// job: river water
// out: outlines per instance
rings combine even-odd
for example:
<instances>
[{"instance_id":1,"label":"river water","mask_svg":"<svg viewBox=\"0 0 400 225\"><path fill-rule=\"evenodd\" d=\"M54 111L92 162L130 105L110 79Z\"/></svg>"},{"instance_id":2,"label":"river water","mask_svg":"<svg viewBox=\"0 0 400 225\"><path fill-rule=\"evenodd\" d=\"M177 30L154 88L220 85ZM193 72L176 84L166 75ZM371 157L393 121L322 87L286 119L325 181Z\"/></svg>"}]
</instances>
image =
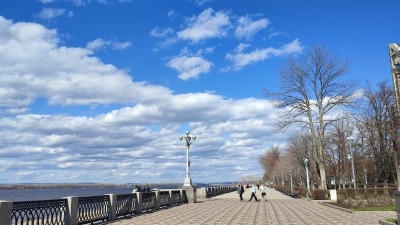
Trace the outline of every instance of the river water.
<instances>
[{"instance_id":1,"label":"river water","mask_svg":"<svg viewBox=\"0 0 400 225\"><path fill-rule=\"evenodd\" d=\"M67 188L63 189L62 187L58 189L35 189L13 190L0 190L0 200L17 201L30 201L43 200L58 199L69 196L76 196L80 197L85 196L92 196L108 194L127 194L132 193L133 188Z\"/></svg>"},{"instance_id":2,"label":"river water","mask_svg":"<svg viewBox=\"0 0 400 225\"><path fill-rule=\"evenodd\" d=\"M72 196L76 196L80 197L85 196L92 196L108 194L128 194L133 192L133 188L125 188L65 188L43 189L35 189L13 190L0 190L0 200L15 201L29 201L46 200L59 199L65 197ZM178 186L176 187L169 186L167 187L160 186L157 188L164 189L170 189L179 188ZM203 184L196 187L198 188L208 186ZM154 186L150 188L155 188Z\"/></svg>"}]
</instances>

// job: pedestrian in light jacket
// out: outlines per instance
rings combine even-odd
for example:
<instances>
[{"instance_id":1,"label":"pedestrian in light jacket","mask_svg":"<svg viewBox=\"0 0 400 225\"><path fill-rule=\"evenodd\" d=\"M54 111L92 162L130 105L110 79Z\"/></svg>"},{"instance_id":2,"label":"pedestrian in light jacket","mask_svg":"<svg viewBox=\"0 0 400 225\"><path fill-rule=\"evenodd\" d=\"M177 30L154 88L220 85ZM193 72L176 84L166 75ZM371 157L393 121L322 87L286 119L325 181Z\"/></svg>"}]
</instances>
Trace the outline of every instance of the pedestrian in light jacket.
<instances>
[{"instance_id":1,"label":"pedestrian in light jacket","mask_svg":"<svg viewBox=\"0 0 400 225\"><path fill-rule=\"evenodd\" d=\"M251 198L249 200L250 202L253 198L254 196L256 203L258 200L256 196L256 191L257 189L255 185L253 183L250 189L251 191Z\"/></svg>"}]
</instances>

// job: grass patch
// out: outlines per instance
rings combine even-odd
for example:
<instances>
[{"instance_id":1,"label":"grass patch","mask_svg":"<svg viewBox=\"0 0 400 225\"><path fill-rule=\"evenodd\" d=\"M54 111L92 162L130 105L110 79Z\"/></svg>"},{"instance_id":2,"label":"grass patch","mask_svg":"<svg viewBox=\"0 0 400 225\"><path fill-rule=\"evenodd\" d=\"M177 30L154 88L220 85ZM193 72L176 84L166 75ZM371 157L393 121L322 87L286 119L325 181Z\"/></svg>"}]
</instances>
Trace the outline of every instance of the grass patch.
<instances>
[{"instance_id":1,"label":"grass patch","mask_svg":"<svg viewBox=\"0 0 400 225\"><path fill-rule=\"evenodd\" d=\"M397 219L392 218L388 218L384 220L391 223L397 224Z\"/></svg>"},{"instance_id":2,"label":"grass patch","mask_svg":"<svg viewBox=\"0 0 400 225\"><path fill-rule=\"evenodd\" d=\"M388 206L371 206L361 207L357 207L351 208L351 210L356 211L396 211L396 207L395 205L392 205Z\"/></svg>"}]
</instances>

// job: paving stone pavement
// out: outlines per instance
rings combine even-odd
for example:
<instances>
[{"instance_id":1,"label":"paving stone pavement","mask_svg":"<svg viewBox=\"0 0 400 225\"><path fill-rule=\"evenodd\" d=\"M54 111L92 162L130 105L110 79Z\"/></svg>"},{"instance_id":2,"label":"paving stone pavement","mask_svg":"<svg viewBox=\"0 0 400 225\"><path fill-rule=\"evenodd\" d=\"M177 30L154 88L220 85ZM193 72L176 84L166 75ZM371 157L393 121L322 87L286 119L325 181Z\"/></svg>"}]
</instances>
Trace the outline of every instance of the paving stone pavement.
<instances>
[{"instance_id":1,"label":"paving stone pavement","mask_svg":"<svg viewBox=\"0 0 400 225\"><path fill-rule=\"evenodd\" d=\"M268 224L273 225L300 224L315 225L319 224L346 225L350 224L359 225L378 224L380 219L397 217L395 212L365 212L348 213L325 206L321 205L314 201L309 201L302 199L293 199L284 195L272 189L267 189L267 195L268 201L249 202L250 190L245 191L244 196L244 201L240 201L238 195L234 192L208 199L198 199L198 202L193 204L186 204L145 214L107 223L114 225L129 225L138 224L142 225L195 224L213 225L232 224ZM261 197L259 192L256 197Z\"/></svg>"}]
</instances>

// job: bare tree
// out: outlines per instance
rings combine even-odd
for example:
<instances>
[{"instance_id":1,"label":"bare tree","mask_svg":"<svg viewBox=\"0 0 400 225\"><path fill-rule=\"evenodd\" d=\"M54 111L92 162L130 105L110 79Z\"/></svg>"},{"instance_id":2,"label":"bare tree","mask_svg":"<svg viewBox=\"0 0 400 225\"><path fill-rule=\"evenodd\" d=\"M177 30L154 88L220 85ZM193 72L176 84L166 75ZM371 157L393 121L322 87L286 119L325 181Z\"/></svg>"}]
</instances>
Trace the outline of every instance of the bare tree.
<instances>
[{"instance_id":1,"label":"bare tree","mask_svg":"<svg viewBox=\"0 0 400 225\"><path fill-rule=\"evenodd\" d=\"M270 180L272 177L273 172L276 166L277 161L279 160L280 154L279 149L277 146L273 146L262 156L259 159L260 164L262 165L264 169L264 173L263 178L265 180Z\"/></svg>"},{"instance_id":2,"label":"bare tree","mask_svg":"<svg viewBox=\"0 0 400 225\"><path fill-rule=\"evenodd\" d=\"M365 91L365 95L368 101L368 105L365 110L365 126L368 137L368 141L373 151L375 162L375 182L376 184L380 178L382 179L386 188L388 186L388 182L394 169L397 175L395 179L400 180L400 170L398 162L398 153L399 149L398 142L398 120L394 108L395 101L393 89L389 88L386 82L382 82L378 84L378 90L374 90L368 85ZM400 190L399 184L398 186L398 190Z\"/></svg>"},{"instance_id":3,"label":"bare tree","mask_svg":"<svg viewBox=\"0 0 400 225\"><path fill-rule=\"evenodd\" d=\"M354 84L349 82L343 82L339 79L345 75L348 70L348 65L347 61L343 63L333 54L326 49L320 46L315 46L302 57L294 58L290 58L287 64L280 73L280 84L278 92L273 92L265 91L266 96L277 101L278 105L284 109L277 128L283 129L294 124L302 124L310 130L312 147L312 153L318 168L320 180L320 188L327 189L326 175L324 157L324 139L326 127L333 120L326 115L334 109L350 103Z\"/></svg>"}]
</instances>

